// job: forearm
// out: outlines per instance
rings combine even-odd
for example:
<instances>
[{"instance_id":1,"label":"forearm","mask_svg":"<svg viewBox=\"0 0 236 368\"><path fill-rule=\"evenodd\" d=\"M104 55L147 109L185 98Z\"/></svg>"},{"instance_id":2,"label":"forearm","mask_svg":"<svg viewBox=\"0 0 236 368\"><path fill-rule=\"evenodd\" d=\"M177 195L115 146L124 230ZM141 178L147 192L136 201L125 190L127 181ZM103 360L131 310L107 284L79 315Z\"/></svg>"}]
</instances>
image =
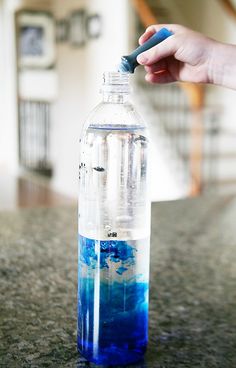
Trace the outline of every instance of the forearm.
<instances>
[{"instance_id":1,"label":"forearm","mask_svg":"<svg viewBox=\"0 0 236 368\"><path fill-rule=\"evenodd\" d=\"M231 45L215 42L212 53L211 58L209 62L208 69L208 74L209 82L214 84L236 89L236 45Z\"/></svg>"}]
</instances>

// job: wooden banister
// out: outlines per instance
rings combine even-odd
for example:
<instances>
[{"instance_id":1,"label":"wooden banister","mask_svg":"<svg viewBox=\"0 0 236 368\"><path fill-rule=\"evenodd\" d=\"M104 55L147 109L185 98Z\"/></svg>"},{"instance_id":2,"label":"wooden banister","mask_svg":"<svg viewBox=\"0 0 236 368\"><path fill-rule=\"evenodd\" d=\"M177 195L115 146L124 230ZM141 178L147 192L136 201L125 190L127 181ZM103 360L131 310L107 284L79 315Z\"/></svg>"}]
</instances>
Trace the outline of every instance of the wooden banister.
<instances>
[{"instance_id":1,"label":"wooden banister","mask_svg":"<svg viewBox=\"0 0 236 368\"><path fill-rule=\"evenodd\" d=\"M192 113L192 118L190 134L190 143L191 141L190 149L189 162L191 177L189 192L189 196L197 196L202 190L202 174L203 152L203 138L204 132L203 119L204 93L204 89L203 85L199 84L189 83L179 83L184 90L187 94L189 101Z\"/></svg>"},{"instance_id":2,"label":"wooden banister","mask_svg":"<svg viewBox=\"0 0 236 368\"><path fill-rule=\"evenodd\" d=\"M190 135L191 141L191 149L189 159L191 178L189 193L190 196L195 196L201 193L202 187L202 172L203 150L203 118L202 114L204 103L204 89L202 85L193 83L178 83L179 87L183 89L187 95L192 113L192 122ZM158 18L153 12L146 0L131 0L132 4L142 23L146 28L150 25L154 24L158 24Z\"/></svg>"},{"instance_id":3,"label":"wooden banister","mask_svg":"<svg viewBox=\"0 0 236 368\"><path fill-rule=\"evenodd\" d=\"M146 28L150 25L155 24L157 23L157 19L155 15L153 13L150 7L145 0L131 0L132 3L142 23Z\"/></svg>"},{"instance_id":4,"label":"wooden banister","mask_svg":"<svg viewBox=\"0 0 236 368\"><path fill-rule=\"evenodd\" d=\"M234 18L235 21L236 19L236 7L232 2L231 0L219 0L223 6L224 8L228 13L230 15Z\"/></svg>"}]
</instances>

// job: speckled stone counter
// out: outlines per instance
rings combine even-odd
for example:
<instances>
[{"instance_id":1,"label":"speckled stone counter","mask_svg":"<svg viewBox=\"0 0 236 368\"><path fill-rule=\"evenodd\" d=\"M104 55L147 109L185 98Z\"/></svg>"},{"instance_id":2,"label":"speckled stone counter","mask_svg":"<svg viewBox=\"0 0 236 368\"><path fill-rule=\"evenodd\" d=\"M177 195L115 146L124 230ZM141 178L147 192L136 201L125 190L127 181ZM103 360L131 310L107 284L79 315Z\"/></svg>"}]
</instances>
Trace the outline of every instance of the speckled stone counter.
<instances>
[{"instance_id":1,"label":"speckled stone counter","mask_svg":"<svg viewBox=\"0 0 236 368\"><path fill-rule=\"evenodd\" d=\"M152 207L151 283L150 302L150 340L145 362L132 366L141 368L198 367L236 367L236 197L220 197L218 198L205 198L157 204ZM0 367L76 367L92 366L76 353L76 295L77 271L76 209L72 208L22 210L18 212L0 213Z\"/></svg>"}]
</instances>

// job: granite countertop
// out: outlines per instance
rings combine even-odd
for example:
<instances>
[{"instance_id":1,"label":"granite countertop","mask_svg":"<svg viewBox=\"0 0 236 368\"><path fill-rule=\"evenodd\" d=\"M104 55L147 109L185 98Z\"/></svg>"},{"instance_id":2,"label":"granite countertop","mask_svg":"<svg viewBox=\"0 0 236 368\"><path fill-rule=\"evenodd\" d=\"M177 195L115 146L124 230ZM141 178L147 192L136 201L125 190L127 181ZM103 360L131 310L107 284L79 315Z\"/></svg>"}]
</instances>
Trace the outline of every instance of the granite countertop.
<instances>
[{"instance_id":1,"label":"granite countertop","mask_svg":"<svg viewBox=\"0 0 236 368\"><path fill-rule=\"evenodd\" d=\"M150 301L150 340L145 362L132 366L141 368L212 367L236 367L236 198L232 197L203 198L156 204L152 206L151 282ZM76 210L71 207L60 208L24 210L0 213L0 367L8 368L21 367L83 367L92 366L76 353L76 295L77 273Z\"/></svg>"}]
</instances>

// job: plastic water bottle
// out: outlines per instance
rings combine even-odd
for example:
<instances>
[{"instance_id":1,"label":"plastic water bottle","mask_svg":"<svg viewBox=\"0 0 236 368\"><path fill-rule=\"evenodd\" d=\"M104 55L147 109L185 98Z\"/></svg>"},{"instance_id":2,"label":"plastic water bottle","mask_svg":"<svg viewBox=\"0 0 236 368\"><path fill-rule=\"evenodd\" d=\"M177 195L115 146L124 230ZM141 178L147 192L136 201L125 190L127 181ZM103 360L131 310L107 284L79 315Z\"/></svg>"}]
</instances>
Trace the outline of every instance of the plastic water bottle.
<instances>
[{"instance_id":1,"label":"plastic water bottle","mask_svg":"<svg viewBox=\"0 0 236 368\"><path fill-rule=\"evenodd\" d=\"M142 359L146 349L148 337L148 307L149 273L150 219L150 203L148 195L148 155L149 145L146 126L129 100L129 74L112 72L104 74L104 83L102 87L103 100L91 113L86 122L82 133L80 159L79 229L78 280L78 331L77 344L79 352L89 361L105 365L128 364Z\"/></svg>"}]
</instances>

